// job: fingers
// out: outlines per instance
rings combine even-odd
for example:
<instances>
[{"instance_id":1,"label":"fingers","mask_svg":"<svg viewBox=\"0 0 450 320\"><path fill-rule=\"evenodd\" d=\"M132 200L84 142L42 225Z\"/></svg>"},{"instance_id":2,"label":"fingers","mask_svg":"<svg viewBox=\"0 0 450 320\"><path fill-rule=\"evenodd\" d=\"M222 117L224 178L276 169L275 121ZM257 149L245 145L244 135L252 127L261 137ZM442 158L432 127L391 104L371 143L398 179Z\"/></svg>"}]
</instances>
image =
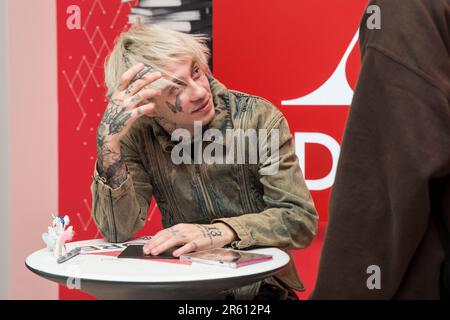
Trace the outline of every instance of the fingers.
<instances>
[{"instance_id":1,"label":"fingers","mask_svg":"<svg viewBox=\"0 0 450 320\"><path fill-rule=\"evenodd\" d=\"M135 94L148 85L162 77L162 76L161 72L157 71L152 73L147 73L137 80L131 83L130 84L125 91L126 96L127 95L133 95ZM141 71L142 72L145 70Z\"/></svg>"},{"instance_id":2,"label":"fingers","mask_svg":"<svg viewBox=\"0 0 450 320\"><path fill-rule=\"evenodd\" d=\"M135 65L129 69L124 73L123 74L120 80L119 84L117 88L120 92L124 90L130 85L131 81L138 73L140 71L144 68L144 64L140 63L140 64Z\"/></svg>"},{"instance_id":3,"label":"fingers","mask_svg":"<svg viewBox=\"0 0 450 320\"><path fill-rule=\"evenodd\" d=\"M151 253L154 255L158 255L178 245L183 244L183 240L177 237L171 237L170 239L164 242L157 247L152 250Z\"/></svg>"},{"instance_id":4,"label":"fingers","mask_svg":"<svg viewBox=\"0 0 450 320\"><path fill-rule=\"evenodd\" d=\"M147 104L154 104L151 100L156 97L160 95L161 95L161 91L158 89L143 89L131 97L129 99L127 105L130 108L134 108L139 105L143 103Z\"/></svg>"},{"instance_id":5,"label":"fingers","mask_svg":"<svg viewBox=\"0 0 450 320\"><path fill-rule=\"evenodd\" d=\"M193 241L186 244L180 248L174 251L173 254L174 257L179 257L180 255L195 251L199 250L197 243L194 241Z\"/></svg>"},{"instance_id":6,"label":"fingers","mask_svg":"<svg viewBox=\"0 0 450 320\"><path fill-rule=\"evenodd\" d=\"M161 249L161 245L172 239L172 241L175 237L168 231L170 229L164 229L157 233L143 248L144 254L148 254L157 255L162 252L163 252ZM177 236L177 240L179 240L178 238ZM167 250L166 248L164 251Z\"/></svg>"},{"instance_id":7,"label":"fingers","mask_svg":"<svg viewBox=\"0 0 450 320\"><path fill-rule=\"evenodd\" d=\"M169 239L169 235L162 230L162 231L158 232L151 240L149 240L143 248L144 254L153 254L152 251L154 249L165 241Z\"/></svg>"},{"instance_id":8,"label":"fingers","mask_svg":"<svg viewBox=\"0 0 450 320\"><path fill-rule=\"evenodd\" d=\"M208 240L201 239L201 234L193 224L178 224L169 228L159 231L151 240L147 242L143 249L144 254L148 254L157 255L168 250L176 246L182 245L181 247L174 251L173 255L176 257L184 253L199 250L202 248L206 248Z\"/></svg>"},{"instance_id":9,"label":"fingers","mask_svg":"<svg viewBox=\"0 0 450 320\"><path fill-rule=\"evenodd\" d=\"M139 117L143 115L146 115L152 117L157 116L158 114L156 110L156 106L155 103L151 102L149 102L149 103L141 105L135 109L136 111L136 115Z\"/></svg>"},{"instance_id":10,"label":"fingers","mask_svg":"<svg viewBox=\"0 0 450 320\"><path fill-rule=\"evenodd\" d=\"M144 254L148 254L157 255L168 250L169 249L178 245L185 244L193 239L186 236L185 232L189 232L188 231L185 224L179 224L163 230L162 230L155 235L143 248Z\"/></svg>"},{"instance_id":11,"label":"fingers","mask_svg":"<svg viewBox=\"0 0 450 320\"><path fill-rule=\"evenodd\" d=\"M150 67L145 66L141 71L139 71L131 81L133 82L141 78L146 74L153 71L154 70Z\"/></svg>"}]
</instances>

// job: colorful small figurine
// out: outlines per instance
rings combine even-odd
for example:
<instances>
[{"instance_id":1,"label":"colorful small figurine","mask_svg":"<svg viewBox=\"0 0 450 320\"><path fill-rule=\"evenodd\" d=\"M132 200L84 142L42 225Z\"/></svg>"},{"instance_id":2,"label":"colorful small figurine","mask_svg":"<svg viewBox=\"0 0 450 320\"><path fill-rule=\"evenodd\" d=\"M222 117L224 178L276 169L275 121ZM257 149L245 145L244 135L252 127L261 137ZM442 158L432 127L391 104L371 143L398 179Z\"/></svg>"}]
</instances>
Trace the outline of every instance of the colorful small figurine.
<instances>
[{"instance_id":1,"label":"colorful small figurine","mask_svg":"<svg viewBox=\"0 0 450 320\"><path fill-rule=\"evenodd\" d=\"M47 232L42 234L42 238L46 245L48 251L53 252L54 257L59 257L65 254L67 251L65 247L65 243L72 240L74 233L72 226L68 227L70 223L70 219L67 215L63 217L60 215L56 216L52 215L53 221Z\"/></svg>"}]
</instances>

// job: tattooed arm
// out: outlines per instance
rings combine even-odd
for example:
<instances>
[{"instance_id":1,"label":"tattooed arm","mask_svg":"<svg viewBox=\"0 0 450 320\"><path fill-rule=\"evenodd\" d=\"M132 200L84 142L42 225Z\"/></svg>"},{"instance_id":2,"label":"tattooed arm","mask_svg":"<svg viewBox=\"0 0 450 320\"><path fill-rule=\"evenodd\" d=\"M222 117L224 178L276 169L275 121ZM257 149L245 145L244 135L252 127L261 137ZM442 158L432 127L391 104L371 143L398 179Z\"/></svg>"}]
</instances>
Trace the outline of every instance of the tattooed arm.
<instances>
[{"instance_id":1,"label":"tattooed arm","mask_svg":"<svg viewBox=\"0 0 450 320\"><path fill-rule=\"evenodd\" d=\"M116 131L131 117L130 112L123 112L117 118L113 126L110 120L113 116L113 113L120 109L119 102L112 99L98 128L97 135L97 147L98 155L97 168L99 175L105 178L107 184L113 188L117 188L126 180L127 176L126 166L120 150L120 143L114 142L106 142L107 136L117 133Z\"/></svg>"},{"instance_id":2,"label":"tattooed arm","mask_svg":"<svg viewBox=\"0 0 450 320\"><path fill-rule=\"evenodd\" d=\"M135 120L144 114L156 116L155 104L150 100L162 93L158 90L152 90L146 89L146 86L155 81L161 77L161 73L157 72L153 73L148 73L148 69L141 65L136 65L125 72L117 89L115 90L107 107L97 131L97 144L98 154L97 169L100 174L112 188L117 188L126 180L127 176L126 166L120 151L120 140L130 128Z\"/></svg>"},{"instance_id":3,"label":"tattooed arm","mask_svg":"<svg viewBox=\"0 0 450 320\"><path fill-rule=\"evenodd\" d=\"M94 181L91 186L92 198L92 215L98 228L106 240L110 242L121 242L126 240L130 237L145 224L147 212L152 195L152 187L148 175L141 160L135 138L136 131L132 127L133 122L142 115L156 116L154 103L150 99L160 94L157 90L148 90L144 87L159 77L159 74L147 74L136 80L136 75L144 66L136 66L125 73L120 84L117 89L112 95L97 131L98 157L94 174ZM130 84L131 80L135 81Z\"/></svg>"}]
</instances>

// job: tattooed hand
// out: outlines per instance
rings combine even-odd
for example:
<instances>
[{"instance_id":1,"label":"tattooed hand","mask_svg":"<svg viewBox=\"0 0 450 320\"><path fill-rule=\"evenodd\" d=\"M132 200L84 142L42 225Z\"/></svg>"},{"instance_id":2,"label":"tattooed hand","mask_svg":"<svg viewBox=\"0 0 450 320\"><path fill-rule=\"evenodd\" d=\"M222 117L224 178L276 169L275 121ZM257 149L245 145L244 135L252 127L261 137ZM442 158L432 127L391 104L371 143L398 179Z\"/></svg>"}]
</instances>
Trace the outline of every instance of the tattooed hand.
<instances>
[{"instance_id":1,"label":"tattooed hand","mask_svg":"<svg viewBox=\"0 0 450 320\"><path fill-rule=\"evenodd\" d=\"M155 103L151 100L162 94L160 90L154 90L146 88L149 84L157 80L161 77L161 73L157 72L149 73L149 68L144 68L144 64L138 64L129 69L122 75L120 83L112 95L109 103L105 111L97 130L97 144L98 154L97 169L100 175L105 178L107 183L113 188L117 188L122 182L126 180L127 174L125 164L122 158L120 150L120 140L130 128L133 122L143 115L156 116Z\"/></svg>"},{"instance_id":2,"label":"tattooed hand","mask_svg":"<svg viewBox=\"0 0 450 320\"><path fill-rule=\"evenodd\" d=\"M189 252L222 247L237 239L236 233L224 223L216 223L207 225L195 224L178 224L167 229L164 229L157 233L144 247L144 254L157 255L171 248L179 245L183 245L182 247L174 251L173 254L176 257Z\"/></svg>"}]
</instances>

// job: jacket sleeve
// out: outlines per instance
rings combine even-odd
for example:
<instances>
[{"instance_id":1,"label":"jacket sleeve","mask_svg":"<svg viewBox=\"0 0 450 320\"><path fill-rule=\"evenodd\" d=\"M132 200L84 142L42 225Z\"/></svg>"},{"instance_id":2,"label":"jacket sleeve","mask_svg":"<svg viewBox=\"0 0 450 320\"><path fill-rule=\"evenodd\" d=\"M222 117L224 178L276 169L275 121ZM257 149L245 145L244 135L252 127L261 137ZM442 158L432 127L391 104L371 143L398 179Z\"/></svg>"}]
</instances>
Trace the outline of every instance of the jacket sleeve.
<instances>
[{"instance_id":1,"label":"jacket sleeve","mask_svg":"<svg viewBox=\"0 0 450 320\"><path fill-rule=\"evenodd\" d=\"M106 182L105 178L99 176L96 162L94 172L94 180L91 186L92 198L92 215L97 226L105 239L110 242L124 242L145 225L148 208L152 197L152 186L147 172L143 166L140 156L129 133L122 138L121 145L121 152L126 165L128 174L127 178L118 188L112 189Z\"/></svg>"},{"instance_id":2,"label":"jacket sleeve","mask_svg":"<svg viewBox=\"0 0 450 320\"><path fill-rule=\"evenodd\" d=\"M263 186L264 193L263 197L266 207L265 211L245 214L239 216L215 219L211 222L223 222L230 226L236 233L239 239L231 243L231 247L239 249L255 246L272 246L287 249L297 249L307 247L313 239L316 233L318 215L311 196L306 186L295 151L294 144L286 119L277 111L277 120L273 127L279 130L279 155L278 170L273 174L260 174L260 181ZM260 173L268 169L266 162L259 167Z\"/></svg>"}]
</instances>

